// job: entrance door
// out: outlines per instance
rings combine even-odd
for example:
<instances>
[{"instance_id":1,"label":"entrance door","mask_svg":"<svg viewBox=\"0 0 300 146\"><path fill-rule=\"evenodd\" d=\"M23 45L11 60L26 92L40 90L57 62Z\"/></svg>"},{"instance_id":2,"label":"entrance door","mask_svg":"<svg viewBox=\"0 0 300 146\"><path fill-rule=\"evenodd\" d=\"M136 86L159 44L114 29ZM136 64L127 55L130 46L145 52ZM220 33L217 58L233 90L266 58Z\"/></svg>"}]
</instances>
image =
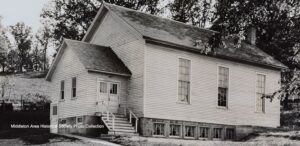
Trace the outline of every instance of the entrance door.
<instances>
[{"instance_id":1,"label":"entrance door","mask_svg":"<svg viewBox=\"0 0 300 146\"><path fill-rule=\"evenodd\" d=\"M107 106L107 108L108 110L113 113L117 113L118 112L119 102L119 85L121 85L117 82L109 81L105 81L99 80L98 83L98 91L99 95L98 100L99 98L99 104L101 109L99 110L104 111L105 111Z\"/></svg>"}]
</instances>

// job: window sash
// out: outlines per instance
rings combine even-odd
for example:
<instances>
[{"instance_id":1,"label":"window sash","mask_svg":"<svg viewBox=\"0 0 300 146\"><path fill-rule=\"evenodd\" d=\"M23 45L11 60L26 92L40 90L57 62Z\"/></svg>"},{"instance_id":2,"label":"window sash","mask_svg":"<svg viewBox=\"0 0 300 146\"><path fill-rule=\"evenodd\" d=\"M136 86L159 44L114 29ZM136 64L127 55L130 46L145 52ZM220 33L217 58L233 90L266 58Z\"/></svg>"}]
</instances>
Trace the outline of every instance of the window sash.
<instances>
[{"instance_id":1,"label":"window sash","mask_svg":"<svg viewBox=\"0 0 300 146\"><path fill-rule=\"evenodd\" d=\"M261 74L257 74L256 89L256 111L261 112L265 112L265 100L266 99L262 98L263 97L265 93L266 83L266 76Z\"/></svg>"},{"instance_id":2,"label":"window sash","mask_svg":"<svg viewBox=\"0 0 300 146\"><path fill-rule=\"evenodd\" d=\"M61 81L60 86L60 90L61 88L60 93L60 97L63 101L64 98L64 95L65 83L64 81Z\"/></svg>"},{"instance_id":3,"label":"window sash","mask_svg":"<svg viewBox=\"0 0 300 146\"><path fill-rule=\"evenodd\" d=\"M190 94L189 95L190 89L190 68L191 64L190 60L179 58L179 63L178 76L178 100L181 102L189 102Z\"/></svg>"},{"instance_id":4,"label":"window sash","mask_svg":"<svg viewBox=\"0 0 300 146\"><path fill-rule=\"evenodd\" d=\"M185 126L185 137L195 137L195 127L193 126Z\"/></svg>"},{"instance_id":5,"label":"window sash","mask_svg":"<svg viewBox=\"0 0 300 146\"><path fill-rule=\"evenodd\" d=\"M226 129L226 139L234 139L234 129Z\"/></svg>"},{"instance_id":6,"label":"window sash","mask_svg":"<svg viewBox=\"0 0 300 146\"><path fill-rule=\"evenodd\" d=\"M71 96L72 98L76 97L76 91L77 81L76 77L73 77L72 79L72 83Z\"/></svg>"},{"instance_id":7,"label":"window sash","mask_svg":"<svg viewBox=\"0 0 300 146\"><path fill-rule=\"evenodd\" d=\"M52 115L57 115L57 106L52 106Z\"/></svg>"},{"instance_id":8,"label":"window sash","mask_svg":"<svg viewBox=\"0 0 300 146\"><path fill-rule=\"evenodd\" d=\"M180 128L182 126L178 125L170 124L170 134L168 135L173 136L180 136L181 131Z\"/></svg>"},{"instance_id":9,"label":"window sash","mask_svg":"<svg viewBox=\"0 0 300 146\"><path fill-rule=\"evenodd\" d=\"M229 84L229 68L223 67L220 66L219 69L219 75L218 79L219 77L218 81L219 79L218 85L219 87L228 88Z\"/></svg>"},{"instance_id":10,"label":"window sash","mask_svg":"<svg viewBox=\"0 0 300 146\"><path fill-rule=\"evenodd\" d=\"M77 117L76 119L76 123L79 124L83 123L83 117Z\"/></svg>"},{"instance_id":11,"label":"window sash","mask_svg":"<svg viewBox=\"0 0 300 146\"><path fill-rule=\"evenodd\" d=\"M214 138L219 138L217 139L221 138L222 132L222 128L214 128Z\"/></svg>"},{"instance_id":12,"label":"window sash","mask_svg":"<svg viewBox=\"0 0 300 146\"><path fill-rule=\"evenodd\" d=\"M209 128L205 127L200 127L200 135L198 135L202 138L208 138L208 136Z\"/></svg>"},{"instance_id":13,"label":"window sash","mask_svg":"<svg viewBox=\"0 0 300 146\"><path fill-rule=\"evenodd\" d=\"M107 93L107 83L105 82L100 82L100 87L99 92L102 93Z\"/></svg>"},{"instance_id":14,"label":"window sash","mask_svg":"<svg viewBox=\"0 0 300 146\"><path fill-rule=\"evenodd\" d=\"M164 135L164 132L165 128L164 127L165 125L161 123L154 123L154 127L152 128L154 128L154 132L153 135Z\"/></svg>"},{"instance_id":15,"label":"window sash","mask_svg":"<svg viewBox=\"0 0 300 146\"><path fill-rule=\"evenodd\" d=\"M219 87L218 90L218 106L222 106L226 107L227 105L227 99L228 93L228 89L226 88Z\"/></svg>"},{"instance_id":16,"label":"window sash","mask_svg":"<svg viewBox=\"0 0 300 146\"><path fill-rule=\"evenodd\" d=\"M110 94L117 95L118 93L118 84L114 83L111 83L110 86Z\"/></svg>"}]
</instances>

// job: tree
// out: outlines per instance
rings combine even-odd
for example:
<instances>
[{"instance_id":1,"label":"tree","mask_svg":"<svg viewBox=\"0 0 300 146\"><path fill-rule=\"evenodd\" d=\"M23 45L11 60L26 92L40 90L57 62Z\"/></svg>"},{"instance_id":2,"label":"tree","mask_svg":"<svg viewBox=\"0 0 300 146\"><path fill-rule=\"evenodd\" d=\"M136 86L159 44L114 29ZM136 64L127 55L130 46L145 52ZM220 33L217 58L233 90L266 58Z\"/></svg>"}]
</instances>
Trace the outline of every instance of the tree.
<instances>
[{"instance_id":1,"label":"tree","mask_svg":"<svg viewBox=\"0 0 300 146\"><path fill-rule=\"evenodd\" d=\"M52 32L51 27L49 22L44 22L42 28L40 28L35 36L36 40L38 41L35 48L36 49L35 52L36 53L38 53L38 48L39 46L44 49L42 49L42 58L36 58L38 57L37 54L35 54L35 57L34 64L37 64L37 61L42 61L43 63L43 68L42 68L44 71L48 69L47 62L47 50L51 40L53 32L52 34Z\"/></svg>"},{"instance_id":2,"label":"tree","mask_svg":"<svg viewBox=\"0 0 300 146\"><path fill-rule=\"evenodd\" d=\"M11 29L11 33L13 36L15 40L16 45L17 49L18 59L19 68L18 66L19 72L23 72L23 68L27 68L30 67L30 62L29 53L31 46L31 39L32 37L31 32L31 28L27 26L25 26L25 24L21 22L22 23L18 23L15 25L10 27Z\"/></svg>"},{"instance_id":3,"label":"tree","mask_svg":"<svg viewBox=\"0 0 300 146\"><path fill-rule=\"evenodd\" d=\"M18 63L18 55L17 51L16 51L12 49L12 50L9 51L7 57L7 71L10 73L15 73L18 69L18 65L17 67Z\"/></svg>"},{"instance_id":4,"label":"tree","mask_svg":"<svg viewBox=\"0 0 300 146\"><path fill-rule=\"evenodd\" d=\"M210 20L211 15L212 17L212 0L174 0L174 1L169 3L166 7L166 8L170 10L171 16L172 19L180 22L187 23L191 23L191 24L202 28L206 27L207 24Z\"/></svg>"},{"instance_id":5,"label":"tree","mask_svg":"<svg viewBox=\"0 0 300 146\"><path fill-rule=\"evenodd\" d=\"M299 9L300 3L299 1L281 0L276 1L272 0L246 0L242 2L237 0L219 0L216 5L216 11L214 14L213 24L212 29L220 32L221 38L225 36L234 35L239 36L239 39L244 39L246 35L246 30L250 27L255 27L257 30L257 40L256 45L267 53L285 64L290 68L282 73L282 79L281 81L282 85L281 89L272 95L277 95L282 99L287 101L288 97L293 94L299 95L299 87L300 83L299 81L300 53L300 24Z\"/></svg>"},{"instance_id":6,"label":"tree","mask_svg":"<svg viewBox=\"0 0 300 146\"><path fill-rule=\"evenodd\" d=\"M101 0L53 0L48 6L43 9L41 16L44 19L49 20L50 24L53 29L53 37L56 42L55 44L60 44L63 38L65 38L77 40L81 40L84 36L87 30L97 13L99 8L100 8ZM144 11L153 14L157 13L160 10L157 7L159 0L104 0L105 2L114 4L122 6L133 9L138 10Z\"/></svg>"},{"instance_id":7,"label":"tree","mask_svg":"<svg viewBox=\"0 0 300 146\"><path fill-rule=\"evenodd\" d=\"M44 55L45 54L43 49L42 52L40 49L39 51L38 45L37 43L32 51L31 55L30 55L32 59L33 69L33 70L38 71L42 69L43 70L45 70L45 66L46 62L44 59L46 59Z\"/></svg>"},{"instance_id":8,"label":"tree","mask_svg":"<svg viewBox=\"0 0 300 146\"><path fill-rule=\"evenodd\" d=\"M0 19L0 64L2 68L2 72L6 71L5 70L7 58L7 53L9 49L11 46L10 42L6 34L6 30L1 24L1 16Z\"/></svg>"}]
</instances>

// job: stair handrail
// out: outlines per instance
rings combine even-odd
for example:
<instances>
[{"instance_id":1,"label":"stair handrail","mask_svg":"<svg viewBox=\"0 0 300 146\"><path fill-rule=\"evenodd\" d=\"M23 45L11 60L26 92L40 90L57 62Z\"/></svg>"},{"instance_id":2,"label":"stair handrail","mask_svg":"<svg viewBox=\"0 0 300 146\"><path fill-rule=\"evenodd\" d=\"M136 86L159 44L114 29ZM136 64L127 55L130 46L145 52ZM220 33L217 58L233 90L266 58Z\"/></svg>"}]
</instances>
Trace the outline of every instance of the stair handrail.
<instances>
[{"instance_id":1,"label":"stair handrail","mask_svg":"<svg viewBox=\"0 0 300 146\"><path fill-rule=\"evenodd\" d=\"M110 119L109 115L112 115L112 130L114 130L115 126L115 115L111 112L109 111L108 107L104 102L103 100L102 102L102 106L103 104L106 110L106 113L107 121L110 121ZM107 125L103 119L102 120L105 124L105 126L106 124L108 128L108 123ZM103 111L102 112L103 114Z\"/></svg>"},{"instance_id":2,"label":"stair handrail","mask_svg":"<svg viewBox=\"0 0 300 146\"><path fill-rule=\"evenodd\" d=\"M132 125L132 115L135 119L135 132L137 132L138 124L138 118L134 113L132 110L127 107L125 107L124 109L124 113L126 117L127 115L127 111L129 111L129 121Z\"/></svg>"}]
</instances>

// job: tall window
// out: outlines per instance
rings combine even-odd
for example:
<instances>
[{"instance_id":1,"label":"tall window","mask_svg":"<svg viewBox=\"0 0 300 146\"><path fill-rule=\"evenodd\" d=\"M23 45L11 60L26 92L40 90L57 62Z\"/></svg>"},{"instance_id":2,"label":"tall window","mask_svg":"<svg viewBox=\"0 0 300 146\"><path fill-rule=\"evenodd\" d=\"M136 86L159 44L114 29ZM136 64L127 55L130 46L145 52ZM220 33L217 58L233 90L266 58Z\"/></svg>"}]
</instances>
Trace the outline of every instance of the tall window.
<instances>
[{"instance_id":1,"label":"tall window","mask_svg":"<svg viewBox=\"0 0 300 146\"><path fill-rule=\"evenodd\" d=\"M65 92L64 94L65 83L63 79L60 83L60 96L61 100L64 100L64 96Z\"/></svg>"},{"instance_id":2,"label":"tall window","mask_svg":"<svg viewBox=\"0 0 300 146\"><path fill-rule=\"evenodd\" d=\"M178 99L180 102L184 102L189 103L190 101L190 94L189 96L190 88L190 67L191 65L190 60L180 58L179 61L179 72L178 89Z\"/></svg>"},{"instance_id":3,"label":"tall window","mask_svg":"<svg viewBox=\"0 0 300 146\"><path fill-rule=\"evenodd\" d=\"M265 101L263 97L265 93L265 88L266 76L261 74L257 74L256 89L256 111L261 112L265 112Z\"/></svg>"},{"instance_id":4,"label":"tall window","mask_svg":"<svg viewBox=\"0 0 300 146\"><path fill-rule=\"evenodd\" d=\"M219 73L218 90L218 106L227 107L228 94L229 78L229 69L225 67L219 67Z\"/></svg>"},{"instance_id":5,"label":"tall window","mask_svg":"<svg viewBox=\"0 0 300 146\"><path fill-rule=\"evenodd\" d=\"M72 80L72 98L76 97L76 83L77 85L76 81L76 77L73 77Z\"/></svg>"}]
</instances>

